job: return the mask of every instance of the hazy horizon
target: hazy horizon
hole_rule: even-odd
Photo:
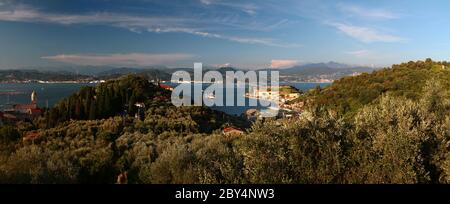
[[[0,67],[0,70],[44,70],[48,69],[69,68],[111,68],[118,69],[122,68],[139,69],[165,69],[163,68],[172,69],[189,68],[193,68],[193,64],[197,62],[193,62],[192,65],[180,66],[170,66],[160,65],[146,66],[132,65],[128,66],[116,65],[82,65],[70,64],[48,65],[44,65],[16,67],[14,68]],[[341,65],[351,67],[360,67],[379,68],[383,68],[380,66],[360,64],[351,64],[339,62],[331,61],[324,61],[322,62],[306,62],[298,63],[294,65],[287,67],[274,68],[269,66],[253,67],[249,68],[247,67],[243,67],[235,66],[231,64],[226,64],[218,66],[216,65],[211,65],[205,64],[202,66],[206,69],[216,69],[229,67],[234,68],[246,70],[270,69],[269,68],[284,70],[282,69],[288,69],[300,66],[335,63]],[[382,67],[389,67],[393,65],[388,65]]]

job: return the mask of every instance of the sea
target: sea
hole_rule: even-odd
[[[77,83],[0,83],[0,110],[10,108],[14,104],[30,103],[31,99],[31,94],[34,90],[37,94],[39,107],[52,107],[61,100],[80,90],[81,87],[88,86],[94,86],[97,84]],[[250,101],[255,99],[246,99],[246,106],[214,106],[210,108],[232,115],[240,115],[249,109],[261,109],[260,103],[256,101],[257,106],[250,106]],[[307,91],[318,86],[322,87],[326,87],[330,85],[330,83],[319,83],[299,82],[294,83],[279,83],[282,85],[289,85],[303,91]],[[204,84],[203,89],[207,88],[209,86]]]

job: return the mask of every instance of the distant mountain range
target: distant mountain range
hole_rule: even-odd
[[[117,69],[117,67],[109,66],[87,66],[69,65],[65,65],[63,66],[33,66],[25,67],[21,69],[15,69],[18,70],[24,70],[22,69],[30,70],[34,70],[44,72],[65,72],[78,74],[83,75],[88,75],[93,76],[98,74],[99,73]]]
[[[10,80],[18,80],[22,81],[29,80],[67,80],[106,79],[115,78],[122,75],[131,74],[136,74],[143,75],[152,80],[158,79],[165,80],[170,80],[172,73],[182,70],[188,72],[193,75],[193,68],[169,68],[165,67],[135,68],[124,67],[120,68],[107,66],[65,66],[63,67],[39,67],[29,68],[26,70],[21,69],[11,70],[0,70],[1,81]],[[315,63],[300,65],[285,69],[277,69],[284,80],[291,81],[316,81],[325,79],[328,80],[334,80],[346,76],[353,75],[364,72],[371,73],[374,69],[369,67],[349,65],[333,62],[329,62],[327,63]],[[241,69],[231,67],[223,67],[219,68],[205,67],[202,72],[214,70],[224,74],[228,71],[237,71]],[[276,70],[274,69],[260,69],[263,70]]]
[[[296,66],[289,68],[280,70],[281,73],[290,74],[307,74],[305,75],[314,74],[329,74],[337,72],[370,72],[374,70],[374,69],[370,67],[360,66],[350,65],[333,62],[329,62],[327,63],[315,63]]]
[[[362,73],[370,73],[377,69],[365,66],[351,65],[334,62],[330,62],[326,63],[312,63],[294,66],[294,67],[283,69],[271,69],[269,68],[261,70],[275,70],[280,71],[280,75],[281,81],[312,82],[330,82],[343,77],[347,76],[351,76],[358,75]]]
[[[69,72],[64,71],[52,72],[48,71],[26,70],[0,70],[0,82],[14,82],[37,81],[90,81],[94,80],[94,77],[86,75],[82,75],[76,74]]]

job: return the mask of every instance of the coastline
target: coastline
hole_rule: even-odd
[[[16,81],[12,80],[14,81],[0,81],[0,84],[97,84],[102,83],[105,81],[103,80],[81,81]],[[329,82],[315,81],[281,81],[278,83],[283,84],[290,83],[309,84],[307,83],[314,84],[332,84],[333,82],[334,81]],[[162,83],[168,83],[166,82],[173,83],[186,83],[201,84],[199,83],[208,84],[223,84],[225,83],[221,81],[213,82],[203,82],[197,81],[183,82],[179,82],[165,81]]]
[[[31,82],[25,81],[0,81],[0,84],[98,84],[103,82],[85,81],[45,81],[39,82],[35,81]]]

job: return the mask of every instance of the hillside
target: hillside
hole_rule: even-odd
[[[85,75],[81,75],[63,71],[54,72],[48,71],[26,70],[0,70],[0,82],[4,83],[5,82],[12,82],[35,81],[75,81],[79,80],[86,81],[93,80],[95,77]]]
[[[396,96],[403,96],[409,99],[418,100],[423,94],[423,88],[428,81],[432,81],[439,82],[447,91],[450,90],[450,63],[446,62],[433,62],[430,58],[425,61],[421,61],[404,63],[380,70],[374,72],[370,74],[365,73],[361,75],[353,77],[345,77],[336,81],[330,86],[322,90],[312,90],[307,97],[313,101],[312,105],[325,106],[336,110],[341,113],[354,112],[365,105],[371,103],[385,93],[390,93]]]
[[[148,69],[128,68],[117,68],[115,69],[114,69],[98,73],[96,76],[102,79],[112,79],[125,75],[132,74],[136,74],[145,77],[150,80],[169,80],[171,76],[172,70],[168,69]]]
[[[60,67],[30,67],[26,69],[8,70],[0,70],[0,82],[25,82],[48,81],[83,81],[87,82],[97,80],[108,80],[113,79],[130,74],[136,74],[144,77],[150,80],[162,80],[167,81],[171,79],[172,72],[181,71],[187,71],[193,76],[193,68],[170,68],[158,66],[143,68],[121,67],[121,68],[106,66],[62,66]],[[288,81],[317,82],[322,80],[331,81],[343,77],[366,72],[370,74],[374,69],[367,67],[356,66],[332,62],[327,63],[319,63],[300,65],[285,69],[277,69],[280,73],[281,81]],[[203,72],[212,71],[218,71],[224,75],[228,71],[246,71],[235,67],[213,67],[203,66]],[[261,69],[257,71],[273,71],[273,69]]]
[[[362,66],[357,66],[344,64],[333,62],[330,62],[326,63],[316,63],[300,65],[285,69],[281,70],[280,70],[282,74],[330,74],[338,72],[351,72],[349,73],[358,72],[369,72],[373,71],[373,68],[366,67]]]
[[[170,92],[151,83],[142,76],[134,75],[128,75],[102,83],[94,87],[83,87],[81,90],[62,100],[52,108],[48,110],[38,122],[41,127],[49,128],[71,120],[90,120],[105,119],[116,116],[129,116],[133,117],[137,113],[139,113],[139,109],[135,104],[145,104],[145,109],[141,111],[142,115],[147,110],[153,107],[166,111],[174,109],[170,102]],[[211,131],[220,127],[227,122],[240,122],[232,117],[219,112],[213,111],[205,107],[192,107],[185,110],[187,115],[201,125],[198,129]],[[214,122],[208,122],[210,118]],[[198,115],[193,113],[198,111]],[[214,125],[217,121],[218,125]]]
[[[249,129],[240,123],[240,119],[213,111],[205,107],[175,107],[165,98],[165,92],[139,76],[128,76],[102,84],[95,88],[86,88],[73,95],[48,112],[46,116],[31,123],[19,123],[14,126],[6,125],[0,127],[0,183],[84,183],[177,184],[181,183],[220,184],[258,184],[275,183],[304,184],[327,183],[336,184],[363,183],[378,184],[397,183],[450,184],[450,153],[448,149],[450,130],[450,101],[448,96],[450,71],[446,62],[427,62],[410,62],[361,76],[345,78],[336,82],[329,88],[308,92],[305,97],[314,103],[329,108],[310,108],[297,117],[256,121]],[[144,116],[140,119],[121,113],[122,107],[133,103],[131,98],[146,104]],[[246,131],[237,131],[231,135],[221,131],[230,125]],[[348,113],[346,118],[331,109],[349,107],[341,111]]]

